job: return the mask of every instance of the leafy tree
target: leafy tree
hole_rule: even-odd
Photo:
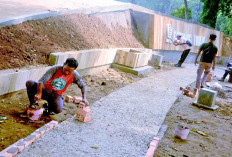
[[[217,17],[216,28],[217,29],[223,32],[227,35],[232,36],[232,18],[231,18],[228,16],[223,15],[221,11],[220,11]],[[232,15],[232,10],[231,13]]]
[[[202,12],[200,16],[201,16],[199,23],[200,22],[206,24],[214,28],[215,28],[217,17],[219,12],[223,15],[230,17],[232,16],[231,13],[232,5],[232,1],[230,0],[201,0],[204,4]]]
[[[230,19],[232,16],[232,1],[230,0],[220,0],[219,6],[220,12],[224,15],[229,17]]]
[[[201,0],[204,4],[202,12],[200,16],[200,21],[198,22],[209,25],[210,27],[215,28],[216,20],[217,18],[217,14],[219,9],[219,0]]]
[[[177,7],[177,9],[171,12],[171,15],[184,19],[186,19],[185,14],[185,5],[180,6],[182,7]],[[188,13],[189,19],[192,19],[192,13],[191,9],[188,8]]]

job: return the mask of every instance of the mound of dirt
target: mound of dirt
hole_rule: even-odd
[[[141,43],[136,39],[131,28],[126,29],[120,26],[112,26],[112,29],[108,28],[101,20],[95,17],[87,15],[79,14],[72,14],[70,15],[65,15],[54,17],[50,17],[46,19],[24,22],[24,23],[12,26],[7,26],[0,29],[0,63],[0,70],[5,69],[16,68],[28,65],[44,64],[48,64],[48,58],[50,53],[54,52],[76,50],[99,48],[131,47],[138,48],[143,47]]]

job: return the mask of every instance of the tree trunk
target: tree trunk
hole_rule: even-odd
[[[185,19],[188,20],[189,20],[188,13],[188,11],[187,0],[184,0],[185,8]]]

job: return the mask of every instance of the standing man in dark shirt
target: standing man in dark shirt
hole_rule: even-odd
[[[196,66],[198,57],[202,51],[202,57],[201,55],[199,66],[197,72],[196,84],[196,88],[199,89],[200,87],[203,88],[207,77],[210,71],[211,68],[211,66],[213,71],[215,68],[216,60],[216,56],[218,49],[214,44],[213,44],[216,39],[216,35],[214,34],[210,34],[210,38],[209,36],[210,42],[206,43],[203,43],[200,47],[198,52],[196,56],[195,63]],[[203,71],[204,73],[204,74],[202,78],[201,78]],[[213,61],[213,66],[212,64]]]
[[[87,105],[89,104],[88,103],[86,99],[86,88],[84,83],[79,74],[75,69],[78,67],[78,63],[76,59],[72,58],[68,58],[65,63],[61,66],[57,66],[57,65],[53,66],[49,69],[47,71],[40,79],[38,82],[37,82],[30,80],[26,82],[27,92],[30,103],[32,105],[41,99],[47,100],[48,104],[49,105],[45,108],[48,108],[48,112],[52,113],[58,113],[62,112],[63,108],[63,94],[69,85],[73,83],[77,84],[80,89],[81,89],[82,97],[82,101]]]

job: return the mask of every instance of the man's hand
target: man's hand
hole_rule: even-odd
[[[86,99],[82,99],[82,102],[86,104],[86,106],[89,106],[89,104],[87,100]]]
[[[197,61],[196,59],[194,64],[195,64],[196,67],[197,65]]]
[[[215,66],[214,67],[213,65],[212,70],[215,70]]]
[[[41,95],[43,94],[37,93],[34,97],[34,101],[36,102],[40,100],[41,100]]]

